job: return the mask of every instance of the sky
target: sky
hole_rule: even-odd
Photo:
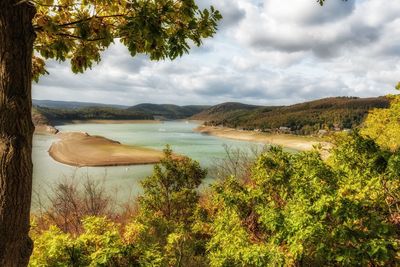
[[[396,92],[393,88],[400,79],[400,1],[366,0],[327,0],[326,6],[320,7],[315,0],[197,0],[196,3],[203,8],[213,5],[221,12],[224,17],[214,38],[205,40],[201,47],[193,47],[190,53],[174,61],[165,61],[153,62],[143,55],[132,58],[126,48],[117,41],[114,45],[102,54],[102,61],[84,74],[73,74],[68,63],[47,62],[47,67],[50,74],[42,77],[38,84],[33,84],[33,99],[93,102],[113,104],[132,105],[140,103],[164,103],[181,105],[198,104],[210,105],[226,102],[238,102],[262,105],[285,105],[334,96],[356,96],[361,97],[380,96]]]

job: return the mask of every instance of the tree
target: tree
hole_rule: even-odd
[[[169,148],[164,149],[165,157],[160,163],[154,167],[153,174],[145,179],[142,183],[144,191],[143,195],[138,199],[140,209],[139,214],[132,223],[127,226],[126,236],[130,243],[136,247],[136,254],[139,255],[140,261],[143,266],[203,266],[205,253],[205,243],[192,229],[195,218],[195,213],[199,199],[198,187],[206,177],[206,171],[200,167],[199,163],[186,157],[180,157],[174,156]]]
[[[121,226],[104,217],[99,217],[89,216],[82,219],[83,231],[80,235],[74,235],[64,232],[56,226],[52,226],[48,229],[44,231],[38,230],[34,222],[31,233],[35,243],[35,249],[28,265],[33,267],[40,266],[138,266],[137,259],[131,252],[131,246],[125,244],[120,232]]]
[[[361,133],[366,136],[373,138],[379,145],[383,147],[394,151],[400,149],[400,95],[391,95],[393,96],[388,96],[391,100],[390,107],[386,109],[375,109],[370,112],[365,121]],[[400,82],[396,87],[396,89],[400,90]]]
[[[212,7],[202,11],[196,6],[193,0],[83,0],[1,0],[0,5],[0,169],[0,266],[26,266],[32,251],[32,243],[28,235],[32,180],[32,138],[34,127],[31,120],[31,79],[37,80],[40,74],[45,74],[45,59],[51,58],[60,61],[70,60],[73,73],[82,72],[100,60],[100,52],[106,49],[115,39],[119,39],[129,50],[132,56],[141,53],[147,54],[151,60],[174,59],[188,52],[191,44],[200,45],[203,38],[212,37],[216,30],[217,21],[221,19],[220,13]]]
[[[178,158],[172,154],[172,150],[168,146],[164,151],[164,157],[159,164],[154,166],[153,174],[145,179],[142,183],[144,191],[143,196],[139,197],[139,203],[143,211],[147,217],[153,214],[157,214],[169,221],[177,223],[184,222],[190,222],[194,210],[199,197],[196,190],[205,178],[207,172],[201,168],[199,163],[187,157]]]

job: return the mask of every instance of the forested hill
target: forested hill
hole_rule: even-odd
[[[62,122],[66,122],[74,120],[153,120],[153,116],[143,113],[116,108],[108,107],[100,107],[96,106],[92,107],[70,108],[52,108],[37,106],[33,107],[33,114],[40,115],[41,120],[49,122],[50,124],[54,124]],[[34,121],[35,125],[36,123],[35,119]]]
[[[214,106],[200,113],[193,116],[192,119],[205,120],[207,125],[222,125],[226,127],[237,128],[252,130],[257,129],[265,131],[273,131],[283,127],[288,128],[294,133],[301,134],[310,134],[322,129],[348,129],[356,127],[360,125],[369,110],[375,108],[384,108],[388,107],[389,103],[388,99],[384,97],[370,98],[342,97],[332,97],[289,106],[273,107],[264,107],[248,106],[241,104],[232,105],[232,103],[227,103]]]
[[[235,118],[239,120],[242,115],[250,113],[255,110],[262,108],[267,108],[262,106],[251,105],[235,102],[227,102],[225,103],[219,104],[211,107],[193,116],[192,115],[192,119],[207,121],[223,121],[227,118]],[[275,106],[271,108],[276,108]]]
[[[53,124],[75,120],[144,120],[165,119],[167,120],[182,119],[188,118],[210,107],[211,106],[195,105],[181,106],[166,104],[141,104],[131,107],[127,106],[80,102],[57,101],[43,100],[33,100],[33,120],[35,125],[42,124]]]
[[[182,119],[190,117],[210,107],[211,106],[195,105],[181,106],[169,104],[156,104],[144,103],[128,108],[128,110],[153,116],[168,119]]]

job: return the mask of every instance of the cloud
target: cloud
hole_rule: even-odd
[[[261,7],[261,13],[276,21],[297,25],[304,27],[319,25],[335,22],[342,20],[352,14],[355,8],[355,0],[341,1],[327,1],[323,7],[316,5],[316,1],[301,0],[291,1],[266,0]]]
[[[382,28],[395,18],[382,13],[380,18],[375,15],[372,20],[367,12],[371,12],[370,4],[377,8],[387,10],[387,5],[391,5],[393,9],[400,9],[400,3],[382,3],[381,7],[375,3],[381,0],[366,1],[356,5],[354,0],[344,1],[327,1],[326,6],[320,7],[314,1],[304,0],[290,1],[266,0],[262,7],[251,4],[245,5],[246,17],[240,24],[239,28],[235,35],[238,41],[252,48],[262,51],[279,51],[289,53],[308,51],[319,57],[328,57],[339,56],[343,50],[369,46],[372,43],[378,41],[382,33]]]
[[[101,63],[84,74],[76,75],[72,74],[67,63],[47,62],[51,76],[46,76],[34,87],[33,96],[38,99],[68,100],[132,105],[143,102],[184,104],[215,104],[228,101],[235,101],[266,105],[280,105],[333,96],[377,96],[395,92],[392,88],[400,76],[400,1],[367,0],[350,0],[346,2],[331,0],[322,8],[313,0],[282,1],[278,0],[201,0],[198,4],[202,9],[212,4],[221,11],[225,18],[215,38],[205,40],[203,46],[199,48],[194,47],[190,54],[173,61],[151,62],[145,54],[132,58],[126,48],[118,42],[103,54]]]

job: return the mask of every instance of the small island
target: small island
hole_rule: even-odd
[[[93,136],[86,133],[76,132],[70,132],[68,133],[58,133],[60,140],[52,144],[49,150],[49,155],[55,160],[61,163],[73,166],[82,167],[122,166],[129,165],[155,164],[160,162],[163,157],[163,152],[156,150],[140,147],[121,144],[117,141],[112,140],[99,136]]]

